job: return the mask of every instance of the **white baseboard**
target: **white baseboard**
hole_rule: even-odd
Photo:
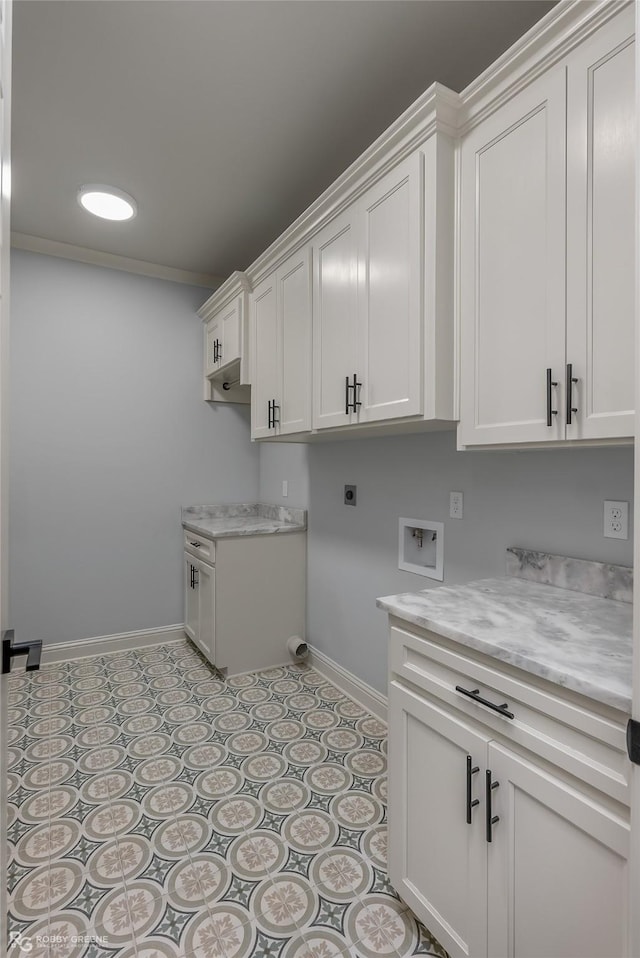
[[[47,664],[70,661],[85,657],[135,649],[182,640],[186,638],[183,625],[172,625],[159,628],[128,632],[82,639],[75,641],[43,645],[42,656],[42,663]]]
[[[383,721],[387,721],[388,700],[386,696],[363,681],[319,650],[309,645],[310,655],[305,661],[323,675],[330,681],[374,715]]]

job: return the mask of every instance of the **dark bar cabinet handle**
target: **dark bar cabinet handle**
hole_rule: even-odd
[[[472,766],[472,755],[467,755],[466,758],[467,776],[466,781],[466,818],[467,824],[472,824],[472,809],[479,804],[479,799],[472,799],[472,776],[479,772],[479,766]]]
[[[557,381],[552,381],[552,369],[547,367],[546,374],[546,397],[547,419],[547,426],[551,427],[553,423],[553,416],[557,415],[558,410],[552,409],[552,387],[556,387],[558,385]]]
[[[362,405],[361,401],[358,399],[359,393],[358,391],[362,384],[357,381],[357,375],[355,372],[353,375],[353,383],[352,387],[353,391],[353,411],[356,412],[358,408]]]
[[[578,411],[577,407],[573,407],[573,384],[577,384],[578,378],[573,376],[572,364],[570,362],[566,367],[566,425],[572,425],[572,414]]]
[[[27,654],[26,671],[32,671],[39,670],[40,666],[42,647],[42,641],[39,640],[31,642],[16,643],[14,640],[14,629],[4,631],[2,638],[2,675],[11,672],[11,662],[12,658],[18,655]]]
[[[349,394],[351,387],[349,382],[349,378],[347,375],[345,378],[345,414],[348,415],[350,410],[350,403]]]
[[[514,719],[514,713],[508,710],[508,703],[497,705],[479,695],[479,689],[468,690],[456,684],[456,691],[472,699],[480,704],[493,710],[505,717],[509,719]]]
[[[492,774],[491,770],[486,770],[486,842],[492,843],[492,827],[500,820],[499,816],[492,814],[492,791],[499,787],[499,782],[492,781]]]
[[[268,429],[272,428],[273,423],[272,422],[272,403],[270,399],[268,402]]]

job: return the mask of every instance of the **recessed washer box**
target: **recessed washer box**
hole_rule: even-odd
[[[399,518],[399,569],[442,581],[444,577],[443,572],[443,545],[444,523],[429,520],[406,518]]]

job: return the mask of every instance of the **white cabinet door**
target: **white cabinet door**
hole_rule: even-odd
[[[198,645],[198,639],[199,625],[198,594],[194,579],[195,559],[186,552],[184,558],[184,597],[185,601],[184,630],[188,637]]]
[[[459,441],[461,445],[545,441],[564,437],[562,406],[565,353],[565,186],[566,84],[564,68],[557,68],[539,78],[469,133],[461,147],[460,318],[461,354],[460,412]],[[546,370],[552,369],[552,408],[558,412],[547,427]]]
[[[634,12],[632,4],[577,48],[568,63],[567,219],[567,359],[578,382],[574,385],[572,405],[577,409],[567,429],[567,438],[629,437],[634,435],[634,273],[636,253],[634,208],[636,159],[635,140],[634,35]]]
[[[241,338],[242,322],[242,302],[240,296],[223,310],[219,316],[220,334],[219,364],[221,368],[240,359],[242,346]]]
[[[486,851],[482,789],[488,738],[392,680],[389,691],[389,874],[394,887],[451,955],[478,958],[487,955]],[[481,798],[480,804],[471,808],[471,824],[467,823],[467,756],[478,770],[471,775],[472,801]]]
[[[276,280],[275,274],[266,279],[255,288],[250,300],[252,337],[253,371],[251,422],[252,438],[261,438],[273,435],[275,431],[272,425],[271,403],[279,401],[280,385],[279,358],[278,354],[279,342],[277,311]]]
[[[385,176],[368,191],[359,203],[360,248],[359,263],[360,276],[357,373],[362,385],[360,392],[360,421],[371,421],[418,415],[422,413],[422,241],[422,154],[415,153]]]
[[[310,366],[311,332],[311,247],[306,247],[288,260],[277,272],[278,321],[280,341],[279,347],[281,384],[278,394],[279,412],[279,433],[288,434],[310,431],[311,427],[311,370]]]
[[[488,908],[489,920],[488,953],[494,958],[604,958],[615,955],[619,958],[629,955],[627,940],[629,826],[622,819],[550,774],[492,741],[488,748],[488,767],[497,786],[492,792],[492,814],[499,818],[492,829],[492,841],[488,846]]]
[[[220,368],[220,363],[218,359],[220,344],[221,328],[218,319],[213,319],[206,324],[205,331],[205,355],[206,359],[205,366],[205,374],[210,375],[215,372]]]
[[[353,400],[353,389],[347,393],[346,380],[352,381],[356,370],[356,336],[358,288],[357,284],[358,264],[357,212],[354,206],[336,218],[317,234],[313,243],[313,429],[319,429],[345,425],[358,419],[354,413],[345,411],[347,399]]]
[[[216,651],[215,642],[215,569],[202,562],[197,562],[196,586],[198,597],[198,602],[199,646],[208,659],[214,664]]]

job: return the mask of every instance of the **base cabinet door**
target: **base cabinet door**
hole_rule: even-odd
[[[488,738],[420,696],[392,681],[389,690],[389,876],[397,891],[451,955],[481,958],[487,955],[486,851],[482,789]],[[467,779],[469,775],[471,792],[468,808]],[[472,761],[468,773],[468,755]]]
[[[186,634],[212,663],[215,663],[215,569],[185,552],[184,561],[184,580],[185,608],[184,629]]]
[[[216,653],[215,638],[215,568],[199,562],[197,572],[198,611],[199,631],[199,646],[208,659],[215,664]]]
[[[195,561],[192,555],[185,553],[184,560],[184,586],[185,608],[184,626],[185,632],[189,638],[197,644],[198,640],[199,625],[198,620],[198,594],[195,584]]]
[[[492,828],[492,841],[488,845],[488,954],[493,958],[623,958],[629,954],[627,939],[629,825],[621,819],[563,781],[493,741],[488,745],[488,765],[493,783],[498,783],[491,793],[491,815],[499,818]]]

